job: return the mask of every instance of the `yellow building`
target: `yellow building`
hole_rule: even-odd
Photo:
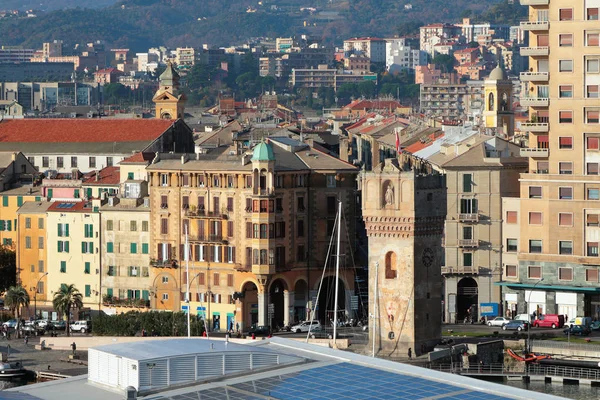
[[[498,65],[484,81],[485,108],[483,114],[485,128],[496,128],[507,137],[512,137],[514,133],[514,114],[512,108],[512,94],[513,86],[512,81],[508,79],[504,70]]]
[[[90,201],[76,202],[53,202],[47,211],[47,267],[48,273],[47,282],[50,299],[62,284],[73,284],[82,293],[84,307],[93,310],[99,310],[101,301],[100,292],[100,257],[100,220],[98,212],[94,212],[94,208],[100,206],[100,200],[95,200],[93,205]]]
[[[162,119],[184,119],[184,104],[186,100],[185,94],[180,91],[179,76],[169,61],[165,70],[159,77],[160,86],[153,99],[155,106],[155,117]]]
[[[156,309],[177,310],[188,308],[184,301],[187,288],[186,266],[189,262],[190,308],[194,314],[206,316],[210,329],[222,330],[239,323],[244,330],[251,325],[284,324],[306,318],[309,299],[316,296],[336,214],[338,198],[343,202],[347,225],[342,233],[343,247],[341,253],[350,254],[348,238],[354,238],[355,188],[356,167],[288,138],[271,138],[268,143],[258,143],[251,152],[237,151],[234,146],[220,146],[197,155],[161,154],[147,167],[150,195],[152,243],[151,248],[151,274],[157,297]],[[338,295],[341,310],[351,318],[350,299],[354,286],[353,269],[343,270]],[[318,317],[325,321],[333,307],[322,293]],[[189,235],[190,255],[186,263],[185,233]],[[328,271],[324,287],[329,288],[335,280]],[[268,304],[273,304],[271,319],[267,314]],[[345,259],[345,265],[351,265],[350,259]]]
[[[529,32],[530,47],[521,49],[521,54],[529,57],[530,71],[521,73],[521,80],[526,83],[527,96],[522,104],[529,107],[530,121],[521,125],[522,129],[529,132],[529,148],[521,151],[529,157],[529,173],[521,174],[521,201],[518,219],[521,227],[518,245],[518,282],[505,282],[505,294],[517,294],[518,313],[556,313],[571,316],[600,317],[599,257],[600,227],[600,167],[600,102],[598,95],[600,84],[599,3],[590,1],[570,2],[563,0],[523,0],[522,5],[529,5],[529,22],[521,22],[521,27]]]
[[[48,311],[47,303],[48,297],[47,274],[47,255],[46,215],[47,209],[53,204],[48,202],[26,202],[21,206],[17,212],[17,225],[21,227],[18,232],[18,239],[16,242],[16,262],[19,267],[18,272],[18,280],[30,294],[30,298],[34,308],[31,315],[35,315],[36,311],[38,315]]]

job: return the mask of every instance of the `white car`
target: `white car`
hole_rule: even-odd
[[[297,325],[295,325],[291,327],[291,331],[296,333],[307,332],[311,331],[312,332],[321,330],[321,325],[319,321],[312,321],[312,327],[311,325],[311,321],[305,321]]]
[[[85,320],[81,320],[75,322],[70,325],[70,329],[72,332],[76,332],[85,333],[90,331],[91,330],[91,326],[90,321]]]
[[[503,317],[497,317],[492,320],[488,321],[488,326],[495,326],[502,327],[511,321],[510,319]]]
[[[47,320],[37,320],[36,323],[38,327],[42,329],[46,329],[48,327],[49,323],[49,321]]]

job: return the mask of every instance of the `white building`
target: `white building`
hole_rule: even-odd
[[[188,47],[184,48],[177,48],[175,52],[175,61],[178,66],[186,66],[190,67],[195,65],[195,49],[192,47]]]
[[[391,73],[395,73],[404,70],[414,71],[418,65],[427,65],[427,53],[418,49],[412,48],[406,42],[405,38],[396,38],[392,39],[386,39],[386,70]]]
[[[158,58],[159,59],[157,55],[153,53],[136,53],[137,61],[137,71],[142,72],[149,72],[149,64],[158,62]]]
[[[362,38],[355,38],[344,41],[344,53],[346,58],[352,54],[368,56],[372,62],[386,62],[386,42],[384,39],[368,37]]]

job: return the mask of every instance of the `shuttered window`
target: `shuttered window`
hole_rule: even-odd
[[[600,138],[596,137],[587,137],[586,141],[587,143],[587,150],[599,150],[600,140]]]
[[[573,9],[569,9],[571,8],[567,9],[560,9],[559,12],[559,20],[562,21],[569,21],[573,19]]]
[[[570,187],[560,187],[559,190],[559,198],[562,199],[572,199],[573,197],[573,189]]]
[[[571,213],[559,213],[559,225],[562,226],[572,226],[573,216]]]
[[[529,212],[529,224],[532,225],[541,225],[542,223],[542,213],[540,212]]]
[[[506,222],[510,224],[516,224],[517,222],[517,212],[515,211],[507,211],[506,214]]]
[[[573,147],[573,138],[571,137],[560,137],[559,140],[559,148],[562,149],[572,149]]]

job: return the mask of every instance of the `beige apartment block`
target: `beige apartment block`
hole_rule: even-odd
[[[316,317],[325,322],[333,318],[333,295],[327,295],[333,288],[335,273],[330,267],[325,274],[324,291],[316,298],[336,216],[338,200],[342,201],[344,213],[341,254],[345,254],[342,265],[338,295],[340,315],[352,319],[351,300],[354,287],[354,272],[350,256],[355,235],[354,220],[356,213],[355,187],[357,168],[297,141],[286,138],[271,138],[268,143],[260,142],[251,152],[237,151],[234,146],[223,146],[208,150],[201,154],[159,154],[147,168],[149,185],[151,216],[150,276],[156,289],[157,307],[172,310],[190,309],[193,314],[206,319],[209,330],[224,330],[239,323],[242,330],[253,325],[280,325],[308,318],[314,298],[319,304]],[[188,304],[185,297],[189,285],[191,295]],[[190,252],[186,251],[186,233]],[[272,314],[267,312],[272,303]],[[189,280],[186,272],[189,264]]]
[[[529,173],[521,175],[521,199],[519,219],[521,232],[518,249],[519,265],[518,282],[505,282],[504,296],[517,293],[519,312],[557,313],[572,316],[600,317],[599,256],[600,229],[598,222],[600,215],[600,126],[599,122],[600,102],[598,95],[600,84],[600,49],[599,45],[600,25],[598,18],[600,3],[596,0],[587,0],[576,2],[562,0],[528,1],[522,3],[529,5],[529,21],[521,23],[522,28],[529,31],[530,47],[522,49],[530,58],[531,71],[521,73],[521,80],[528,83],[530,122],[521,126],[529,132],[529,148],[525,151],[529,158]]]
[[[434,173],[427,173],[419,168],[412,169],[410,158],[386,159],[371,171],[363,171],[360,177],[363,217],[367,231],[369,251],[369,311],[372,317],[369,322],[369,349],[373,343],[377,354],[388,356],[405,356],[410,347],[417,356],[430,350],[441,339],[441,321],[442,283],[440,271],[443,258],[442,239],[446,199],[444,175]]]

